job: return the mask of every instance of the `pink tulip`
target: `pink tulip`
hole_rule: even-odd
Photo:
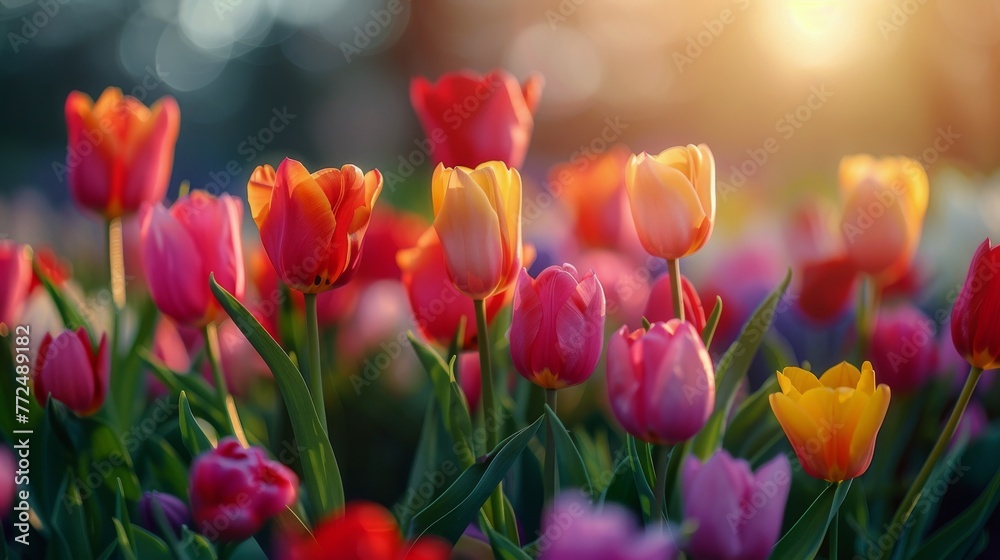
[[[538,542],[539,560],[669,560],[677,558],[678,552],[669,531],[664,528],[652,527],[644,531],[631,512],[620,506],[610,502],[601,508],[595,508],[584,497],[571,494],[561,494],[556,499],[543,520],[541,536]]]
[[[690,323],[673,319],[665,323],[657,322],[647,331],[640,329],[630,333],[625,325],[612,336],[608,346],[607,369],[608,393],[614,413],[624,429],[639,439],[656,444],[672,444],[687,440],[702,428],[712,412],[715,402],[715,378],[711,359],[699,335]]]
[[[12,330],[18,319],[28,294],[32,279],[32,272],[30,258],[26,247],[7,240],[0,240],[0,333],[4,330],[2,325],[6,325]]]
[[[474,413],[478,408],[481,396],[481,367],[478,351],[466,351],[459,354],[456,366],[458,370],[457,375],[458,382],[466,398],[470,412]]]
[[[522,267],[515,290],[510,331],[510,346],[513,363],[518,372],[529,381],[548,389],[558,389],[580,384],[590,377],[601,355],[606,304],[602,286],[593,271],[581,276],[571,264],[546,267],[534,281]]]
[[[103,405],[108,387],[110,372],[110,363],[107,336],[102,334],[98,348],[94,350],[86,330],[81,328],[75,331],[66,330],[54,339],[50,334],[46,334],[39,347],[34,382],[34,394],[40,404],[45,405],[50,394],[79,415],[86,416],[96,413]]]
[[[215,319],[220,309],[209,287],[209,276],[214,272],[216,281],[238,299],[243,297],[246,283],[240,234],[242,207],[240,200],[227,194],[215,198],[203,191],[194,191],[189,195],[178,199],[169,211],[160,204],[144,209],[142,234],[143,264],[151,295],[158,308],[182,325],[200,327]]]
[[[172,371],[187,374],[191,368],[191,361],[190,354],[176,324],[170,318],[163,318],[158,322],[154,332],[151,350],[154,356]],[[156,377],[150,376],[148,388],[148,392],[151,397],[156,398],[167,394],[167,389]]]
[[[13,453],[7,446],[0,446],[0,520],[6,519],[8,513],[10,513],[15,501],[15,497],[17,493],[17,486],[15,482],[16,474],[15,474],[18,469],[18,462]]]
[[[791,484],[791,469],[787,456],[780,454],[753,473],[745,460],[732,458],[727,452],[720,450],[702,465],[695,457],[688,456],[682,472],[684,513],[685,521],[694,521],[697,526],[689,542],[687,552],[694,558],[710,558],[724,560],[763,560],[768,557],[780,533],[786,503]]]
[[[237,541],[246,539],[261,529],[266,521],[296,502],[299,481],[294,472],[284,465],[266,457],[264,450],[257,447],[243,448],[235,437],[227,437],[220,441],[218,447],[199,455],[192,464],[190,471],[189,502],[198,531],[209,539],[219,541]]]
[[[871,342],[871,360],[881,382],[885,383],[895,392],[906,393],[917,389],[924,385],[934,372],[936,348],[935,329],[933,321],[912,304],[903,304],[901,306],[880,312]]]

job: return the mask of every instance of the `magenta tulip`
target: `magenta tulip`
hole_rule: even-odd
[[[905,304],[898,307],[880,312],[871,342],[871,359],[874,369],[878,372],[880,382],[886,383],[894,392],[906,393],[922,387],[934,372],[936,347],[934,322],[921,311],[911,304]]]
[[[4,332],[3,324],[12,331],[18,319],[31,285],[32,275],[31,264],[26,247],[7,240],[0,240],[0,333]]]
[[[672,444],[687,440],[702,428],[712,412],[715,402],[715,375],[710,357],[699,335],[690,323],[673,319],[665,323],[658,322],[651,325],[648,331],[640,329],[630,333],[624,326],[612,336],[608,346],[607,369],[608,390],[612,408],[619,422],[627,432],[640,439],[655,444]]]
[[[45,405],[50,394],[81,416],[93,415],[103,406],[107,392],[110,373],[110,362],[107,335],[102,335],[96,352],[84,327],[74,331],[67,330],[54,339],[50,334],[46,334],[39,347],[34,382],[34,393],[40,404]]]
[[[216,281],[238,299],[243,297],[246,285],[240,230],[242,215],[241,201],[227,194],[215,197],[203,191],[196,191],[177,200],[168,211],[161,204],[144,209],[142,230],[143,266],[152,298],[160,310],[185,326],[200,327],[215,319],[220,309],[209,287],[209,275],[214,273]]]
[[[791,483],[790,463],[785,455],[780,454],[753,473],[745,460],[732,458],[727,452],[720,450],[702,465],[695,457],[688,456],[682,475],[682,485],[685,521],[695,521],[696,528],[689,542],[687,552],[694,558],[710,558],[722,560],[763,560],[768,557],[780,533],[786,503]]]
[[[510,345],[513,364],[521,375],[535,384],[548,389],[559,389],[583,383],[592,374],[602,351],[606,301],[602,286],[593,271],[581,276],[571,264],[551,266],[542,271],[536,279],[532,279],[525,269],[521,270],[515,291],[510,331]]]

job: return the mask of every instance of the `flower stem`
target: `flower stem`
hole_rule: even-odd
[[[880,302],[880,296],[878,286],[874,279],[866,276],[862,281],[862,286],[859,292],[859,302],[856,314],[857,347],[858,362],[863,362],[866,358],[877,319]]]
[[[829,545],[829,556],[830,560],[837,560],[838,556],[839,524],[840,512],[839,514],[839,507],[831,523],[828,533]]]
[[[672,302],[675,317],[684,322],[685,316],[683,304],[683,296],[681,283],[680,264],[680,259],[668,259],[667,262],[671,286]]]
[[[308,357],[309,383],[315,409],[324,433],[328,433],[321,364],[320,357],[319,331],[316,304],[317,294],[305,293],[304,297],[305,301]]]
[[[983,370],[973,365],[961,393],[944,428],[917,476],[896,512],[886,534],[890,539],[889,545],[882,548],[881,558],[887,557],[895,546],[897,538],[901,533],[914,509],[927,482],[946,449],[956,430],[959,422],[974,392]]]
[[[499,433],[502,427],[501,417],[495,398],[495,388],[492,372],[489,337],[485,305],[485,300],[478,299],[474,300],[477,322],[477,335],[479,350],[484,419],[484,423],[486,430],[488,452],[493,451],[499,442]],[[501,533],[505,531],[502,483],[497,485],[491,497],[492,517],[494,528]]]
[[[553,422],[549,421],[547,425],[545,461],[545,494],[546,502],[550,502],[555,496],[558,491],[559,484],[554,436],[554,429]],[[546,403],[555,415],[557,411],[557,389],[545,389]]]
[[[110,361],[113,386],[117,386],[122,381],[118,378],[122,373],[119,366],[118,348],[121,342],[120,337],[122,314],[126,304],[124,260],[121,217],[108,219],[107,226],[109,277],[109,281],[113,303],[110,348]],[[132,395],[128,395],[125,399],[118,399],[114,404],[120,420],[125,423],[131,420]]]
[[[203,329],[203,335],[205,343],[206,355],[212,374],[218,398],[218,405],[221,411],[229,420],[229,426],[232,432],[230,433],[237,433],[236,425],[234,424],[228,409],[230,397],[225,377],[222,370],[220,359],[218,331],[215,323],[210,322]]]
[[[667,482],[671,451],[671,445],[660,446],[655,466],[656,470],[655,474],[656,478],[655,483],[656,487],[654,491],[655,499],[655,510],[652,514],[652,518],[659,520],[661,524],[666,524],[667,520],[665,512]]]

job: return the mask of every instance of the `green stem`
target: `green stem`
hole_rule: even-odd
[[[316,294],[304,294],[306,313],[307,343],[309,353],[308,366],[310,383],[309,383],[314,405],[324,433],[328,433],[327,420],[323,387],[322,370],[320,360],[319,330],[316,306]]]
[[[662,524],[666,524],[667,520],[665,512],[667,482],[671,451],[671,446],[662,446],[659,450],[655,466],[656,470],[655,491],[655,510],[652,514],[652,518],[659,520]]]
[[[225,415],[228,420],[231,433],[237,433],[236,427],[229,412],[229,404],[230,396],[225,377],[221,367],[218,332],[216,324],[210,322],[203,329],[203,335],[205,343],[206,356],[209,363],[216,389],[220,411]]]
[[[831,523],[828,534],[829,544],[829,554],[830,560],[837,560],[838,556],[839,525],[839,507]]]
[[[857,348],[859,362],[863,362],[866,358],[877,318],[880,299],[878,285],[872,277],[865,277],[862,281],[862,286],[859,292],[859,302],[856,314]]]
[[[546,502],[551,502],[558,490],[559,484],[554,436],[554,431],[553,422],[548,421],[547,426],[545,460],[545,494]],[[556,414],[557,400],[557,393],[556,389],[545,389],[546,403],[555,415]]]
[[[671,287],[672,301],[675,317],[684,322],[685,316],[683,304],[683,295],[681,283],[680,264],[680,259],[668,259],[667,261]]]
[[[973,365],[949,419],[917,476],[896,512],[886,534],[890,539],[889,545],[882,548],[881,558],[887,557],[895,546],[897,538],[901,533],[914,509],[924,488],[934,469],[944,453],[956,430],[959,422],[974,392],[983,370]]]
[[[481,299],[474,300],[477,322],[477,335],[479,350],[484,420],[484,425],[486,429],[488,452],[493,451],[498,445],[501,426],[501,416],[497,406],[495,395],[495,386],[493,380],[485,302]],[[497,485],[491,497],[492,517],[494,528],[502,534],[505,530],[502,483]],[[492,419],[494,426],[489,425]]]

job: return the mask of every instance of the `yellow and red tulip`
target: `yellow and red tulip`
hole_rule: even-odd
[[[984,370],[1000,368],[1000,279],[997,274],[1000,269],[1000,246],[992,247],[990,240],[986,239],[977,249],[972,259],[966,279],[952,310],[951,319],[952,340],[958,353],[972,365]]]

